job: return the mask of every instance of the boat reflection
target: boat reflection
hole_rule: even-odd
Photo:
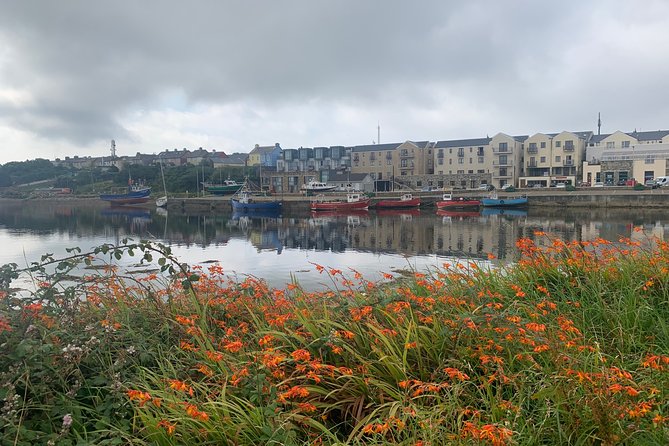
[[[419,208],[409,208],[405,209],[376,209],[376,215],[380,217],[397,216],[418,216],[422,213]]]
[[[503,215],[511,217],[527,217],[528,213],[527,209],[513,209],[509,208],[489,207],[484,207],[481,212],[481,215],[485,216],[498,215]]]

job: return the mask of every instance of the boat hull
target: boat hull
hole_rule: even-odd
[[[150,199],[150,188],[141,190],[133,191],[123,194],[101,194],[99,197],[101,200],[109,202],[114,205],[118,205],[139,204],[148,202]]]
[[[481,205],[481,201],[477,200],[453,199],[454,200],[437,201],[436,205],[438,209],[466,209],[477,208]]]
[[[528,199],[525,197],[521,197],[519,198],[508,198],[502,199],[490,198],[486,198],[482,199],[482,205],[485,207],[513,207],[526,206],[528,203]]]
[[[313,211],[333,211],[356,210],[367,210],[371,200],[367,199],[355,202],[334,201],[312,202],[309,208]]]
[[[380,200],[373,206],[377,209],[407,209],[416,208],[420,206],[421,202],[421,198],[415,198],[408,200]]]

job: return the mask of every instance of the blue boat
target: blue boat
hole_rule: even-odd
[[[525,196],[520,197],[504,198],[498,198],[495,194],[489,198],[485,198],[481,199],[481,204],[485,207],[520,207],[528,205],[528,198]]]
[[[110,202],[113,205],[124,205],[144,203],[149,201],[150,199],[151,188],[142,186],[133,185],[129,185],[125,193],[118,193],[102,194],[98,197],[102,200]]]
[[[282,209],[282,201],[255,201],[247,191],[243,191],[231,199],[231,201],[233,212],[238,213],[268,212],[279,213]]]

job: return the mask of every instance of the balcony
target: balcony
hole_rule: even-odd
[[[493,148],[494,153],[509,153],[512,151],[507,147],[500,147],[496,148]]]
[[[400,158],[412,158],[414,157],[413,153],[411,153],[407,150],[402,150],[400,153]]]
[[[538,163],[535,161],[530,161],[530,163],[529,161],[527,165],[528,167],[529,168],[533,168],[538,167]]]
[[[563,149],[564,152],[574,152],[574,146],[572,145],[565,145]]]
[[[527,150],[528,153],[536,153],[534,154],[538,153],[538,148],[536,147],[528,147]]]
[[[574,166],[574,160],[564,160],[563,162],[563,166]]]

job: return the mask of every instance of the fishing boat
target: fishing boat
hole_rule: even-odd
[[[368,209],[371,200],[359,192],[349,192],[347,195],[346,200],[335,200],[327,199],[321,195],[311,202],[310,207],[311,211],[337,211],[360,210],[364,210]]]
[[[451,209],[474,208],[478,208],[481,204],[480,200],[476,199],[467,199],[464,197],[454,198],[451,193],[444,193],[441,201],[437,201],[436,205],[438,209]]]
[[[221,184],[216,184],[204,182],[202,184],[206,192],[210,193],[214,195],[226,195],[233,194],[239,191],[245,183],[239,183],[231,179],[227,179]]]
[[[400,209],[415,208],[419,207],[421,203],[420,197],[414,198],[411,193],[405,193],[398,199],[386,199],[378,201],[373,207],[377,209]]]
[[[231,201],[233,212],[238,213],[243,213],[260,212],[262,211],[279,213],[282,209],[282,201],[258,201],[251,196],[250,192],[246,190],[239,191],[239,193],[232,197]]]
[[[140,184],[135,184],[130,181],[129,184],[125,191],[116,193],[114,192],[106,194],[102,194],[98,197],[102,200],[109,202],[113,205],[124,205],[139,204],[148,202],[150,199],[151,188]]]
[[[507,198],[498,198],[496,194],[492,194],[489,198],[484,198],[480,201],[484,207],[520,207],[528,205],[528,199],[526,196]]]
[[[307,183],[302,185],[301,189],[307,193],[322,192],[330,191],[335,190],[336,186],[325,183],[312,180]]]

